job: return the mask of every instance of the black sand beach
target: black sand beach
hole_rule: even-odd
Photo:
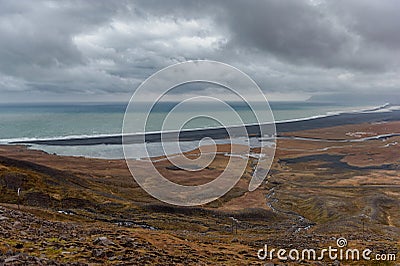
[[[322,128],[336,126],[380,122],[386,122],[395,121],[400,119],[400,110],[393,110],[395,111],[383,112],[345,113],[329,116],[300,120],[277,122],[275,126],[277,135],[282,133],[303,130],[317,129]],[[109,145],[113,144],[117,145],[122,143],[122,135],[118,136],[111,136],[99,137],[41,140],[23,141],[13,142],[10,144],[34,144],[47,145],[68,146],[91,145],[98,145],[102,144]],[[209,137],[215,139],[223,139],[228,138],[228,131],[224,128],[213,128],[207,129],[186,130],[179,133],[179,137],[180,141],[190,141],[199,140],[205,137]],[[171,141],[176,139],[176,132],[166,132],[162,134],[158,133],[125,135],[125,144],[141,143],[145,140],[147,142],[160,142],[162,136],[164,141]],[[245,127],[250,137],[261,137],[260,125],[249,125]],[[263,132],[273,132],[274,125],[268,124],[261,125]],[[230,129],[234,136],[232,137],[240,137],[241,135],[239,128],[231,127]]]

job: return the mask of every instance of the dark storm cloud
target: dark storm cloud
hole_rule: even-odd
[[[377,1],[355,0],[322,1],[317,0],[213,1],[185,1],[181,0],[161,1],[0,1],[0,92],[16,92],[33,91],[65,94],[72,93],[83,95],[104,95],[105,99],[114,94],[129,94],[135,86],[157,70],[174,63],[192,59],[206,59],[217,60],[232,64],[247,73],[257,81],[266,92],[311,95],[336,92],[370,92],[378,89],[389,94],[399,90],[400,34],[400,6],[396,0]]]
[[[382,45],[391,48],[400,49],[400,30],[398,26],[400,23],[400,18],[399,14],[400,8],[400,3],[396,0],[374,1],[352,0],[354,1],[337,0],[339,1],[334,1],[328,2],[330,8],[336,13],[341,14],[342,22],[352,31],[358,34],[366,41],[372,42],[372,44]]]
[[[1,58],[6,61],[13,64],[6,66],[2,65],[5,72],[8,69],[16,71],[13,67],[17,68],[21,65],[53,66],[82,64],[83,58],[81,53],[78,48],[74,45],[72,37],[76,34],[80,33],[107,22],[115,12],[114,8],[107,5],[95,4],[98,2],[43,2],[21,1],[12,1],[8,2],[2,2],[1,10],[2,14],[0,27],[1,31]]]
[[[222,28],[229,37],[226,49],[258,50],[257,52],[267,54],[295,64],[313,64],[328,68],[337,67],[366,71],[370,70],[377,71],[392,67],[398,63],[400,46],[400,16],[397,15],[400,10],[400,6],[395,0],[383,1],[367,1],[363,0],[345,1],[325,1],[281,0],[249,1],[234,0],[230,1],[210,1],[206,3],[195,1],[144,1],[141,7],[148,12],[152,12],[159,15],[189,18],[198,18],[205,17],[215,21],[217,27]],[[398,57],[393,57],[394,51]]]
[[[233,41],[243,42],[247,46],[254,46],[295,64],[305,64],[309,63],[326,68],[334,67],[364,71],[383,71],[397,64],[399,58],[393,57],[393,50],[388,48],[388,44],[392,43],[393,36],[400,36],[399,28],[395,27],[400,21],[392,10],[398,9],[395,3],[386,6],[388,12],[384,12],[382,7],[375,15],[372,11],[375,5],[385,5],[384,1],[368,3],[368,0],[357,3],[350,1],[344,1],[340,4],[336,1],[330,1],[329,5],[324,3],[316,5],[301,1],[273,0],[266,2],[258,2],[258,6],[254,5],[245,12],[238,11],[245,10],[242,2],[239,3],[237,16],[242,15],[241,19],[233,19],[232,23],[236,31],[236,37]],[[398,55],[399,43],[393,48]],[[365,9],[370,10],[372,14],[361,13]],[[388,23],[374,22],[385,20],[392,21]],[[371,37],[375,38],[376,43],[372,43]],[[340,7],[330,7],[334,4]],[[341,9],[346,10],[345,14]]]
[[[311,62],[329,66],[336,64],[334,56],[346,49],[349,49],[351,38],[348,34],[335,27],[323,11],[301,1],[273,0],[272,1],[258,2],[246,7],[244,2],[237,1],[230,7],[231,11],[227,17],[234,35],[230,41],[234,47],[238,42],[245,47],[253,47],[289,61],[301,63],[306,63]]]
[[[82,32],[93,29],[109,21],[118,8],[114,6],[88,2],[63,2],[3,1],[0,8],[2,14],[0,18],[0,69],[3,79],[12,78],[24,83],[26,88],[31,89],[56,91],[73,90],[79,90],[77,86],[82,86],[85,81],[81,74],[87,70],[79,69],[86,64],[87,59],[73,41],[73,36]],[[13,89],[12,86],[3,86],[2,90]]]

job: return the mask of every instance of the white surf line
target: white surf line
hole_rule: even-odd
[[[400,106],[396,105],[392,105],[389,103],[385,103],[385,104],[378,106],[374,106],[368,107],[361,109],[346,110],[336,111],[328,111],[324,114],[315,115],[307,117],[301,118],[297,118],[287,119],[275,121],[276,124],[282,124],[290,122],[298,122],[312,120],[320,118],[323,118],[336,116],[350,114],[366,114],[376,112],[390,112],[398,110],[400,110]]]

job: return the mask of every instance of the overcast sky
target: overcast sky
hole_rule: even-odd
[[[362,98],[385,98],[399,101],[400,77],[400,2],[396,0],[334,0],[330,1],[316,0],[212,1],[148,1],[0,1],[0,102],[15,101],[127,101],[134,89],[151,74],[171,64],[192,59],[210,59],[232,64],[252,77],[271,100],[303,100],[316,95],[331,95],[332,99],[347,98],[351,95],[358,95]]]

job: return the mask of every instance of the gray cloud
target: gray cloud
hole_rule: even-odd
[[[6,95],[13,93],[13,100],[29,92],[36,92],[41,95],[52,94],[74,94],[79,99],[125,99],[139,83],[156,71],[171,64],[191,59],[212,59],[232,64],[247,73],[256,80],[266,93],[287,95],[310,96],[318,94],[367,93],[381,90],[383,94],[396,94],[399,88],[400,36],[400,5],[394,0],[377,1],[355,0],[324,1],[320,0],[210,1],[147,1],[53,1],[1,1],[0,9],[0,92],[3,96],[0,101],[7,101]]]

